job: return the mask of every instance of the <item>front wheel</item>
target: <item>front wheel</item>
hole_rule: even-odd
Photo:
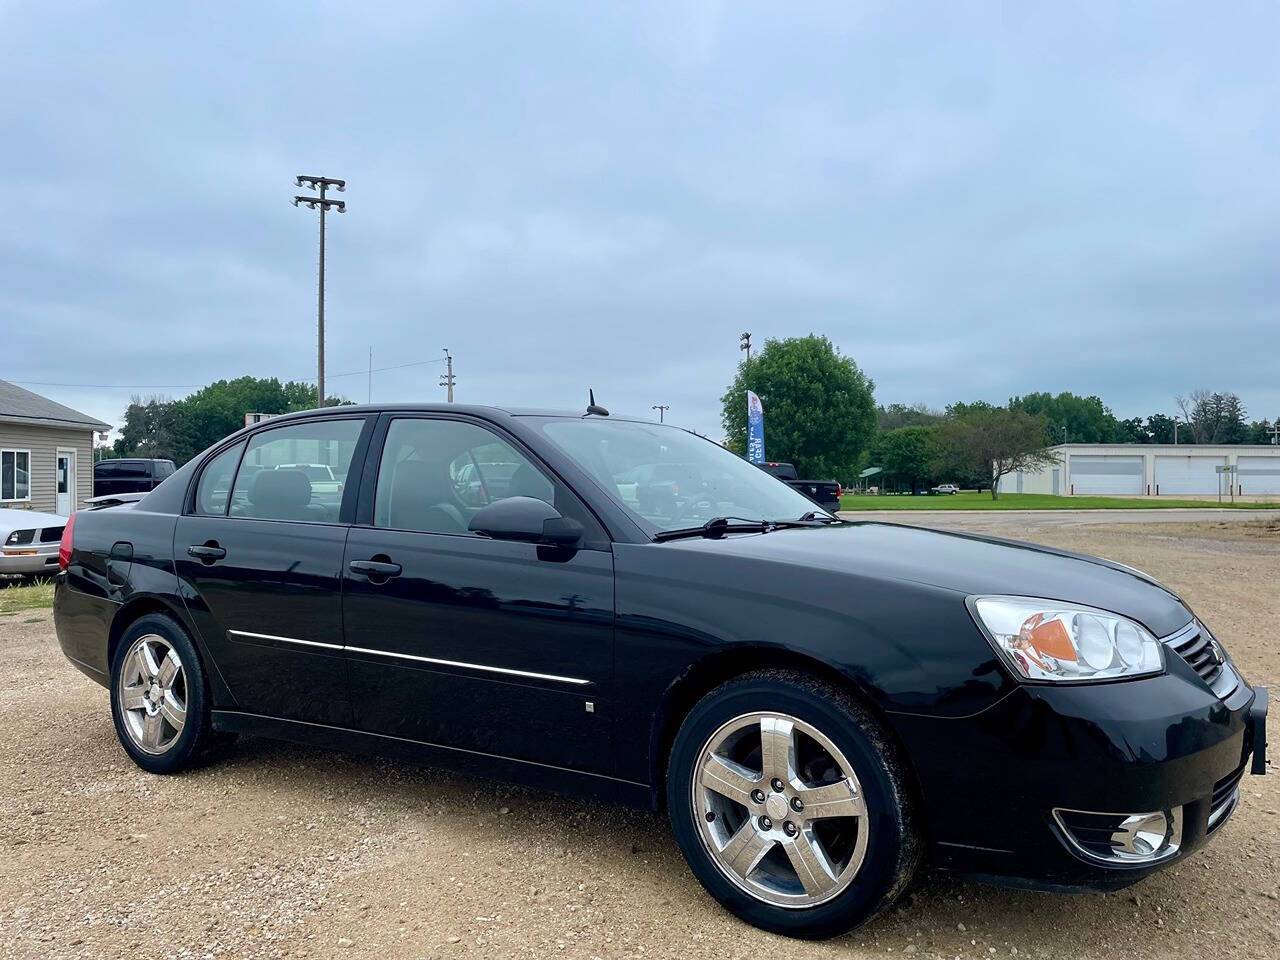
[[[835,935],[861,923],[889,904],[908,885],[921,856],[911,793],[898,752],[877,720],[848,692],[800,672],[763,671],[732,680],[705,696],[688,715],[675,738],[666,782],[669,813],[678,843],[698,879],[722,905],[751,924],[785,935],[813,938]]]

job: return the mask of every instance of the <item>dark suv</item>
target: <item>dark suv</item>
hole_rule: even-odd
[[[165,459],[151,459],[131,458],[103,460],[94,465],[94,477],[93,492],[95,497],[115,494],[150,491],[175,472],[175,462]]]

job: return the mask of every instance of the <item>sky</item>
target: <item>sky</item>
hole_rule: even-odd
[[[440,400],[443,347],[455,356],[458,402],[585,408],[588,388],[613,411],[649,415],[653,404],[669,404],[668,420],[720,437],[720,400],[740,358],[738,341],[824,333],[874,380],[878,403],[998,402],[1040,389],[1099,395],[1119,417],[1175,412],[1175,395],[1201,388],[1237,391],[1255,419],[1280,417],[1280,7],[1270,3],[723,3],[704,0],[627,4],[517,3],[127,4],[0,1],[0,376],[115,424],[132,394],[178,397],[209,381],[243,375],[314,378],[318,214],[290,205],[296,173],[346,178],[348,213],[329,218],[326,310],[328,390],[363,402],[371,349],[373,401]]]

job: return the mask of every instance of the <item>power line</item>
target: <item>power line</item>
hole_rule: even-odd
[[[29,386],[79,387],[83,388],[148,390],[153,389],[198,389],[209,385],[209,382],[180,384],[105,384],[70,382],[31,381],[5,377],[8,382]],[[418,366],[446,362],[443,358],[424,360],[377,368],[359,370],[335,374],[331,373],[325,375],[330,379],[389,371]],[[315,377],[300,376],[284,378],[275,377],[286,382],[311,382]]]

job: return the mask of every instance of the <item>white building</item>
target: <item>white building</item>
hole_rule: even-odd
[[[1002,477],[999,492],[1075,495],[1176,496],[1217,494],[1243,496],[1280,494],[1280,446],[1269,445],[1121,444],[1063,444],[1050,448],[1060,462],[1038,471],[1018,472]]]

